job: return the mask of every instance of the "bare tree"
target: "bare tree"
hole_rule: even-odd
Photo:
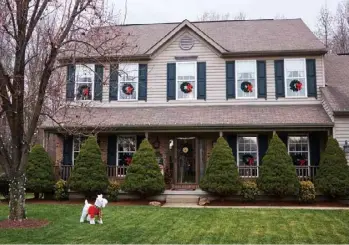
[[[348,53],[349,51],[349,25],[348,21],[349,11],[349,1],[344,1],[340,3],[339,2],[335,19],[335,25],[333,37],[333,48],[336,53]]]
[[[235,15],[231,15],[230,13],[223,13],[223,14],[212,11],[208,12],[207,11],[198,17],[199,22],[200,21],[210,21],[229,20],[246,20],[246,15],[244,12],[240,12]]]
[[[317,36],[324,44],[327,49],[331,49],[331,47],[333,39],[334,29],[333,31],[334,25],[334,18],[331,13],[327,6],[327,5],[321,7],[317,21],[317,28],[315,32]]]
[[[123,36],[116,25],[108,29],[101,26],[117,24],[116,19],[103,11],[103,0],[2,0],[0,4],[0,119],[2,123],[0,134],[0,165],[10,181],[10,210],[9,219],[21,221],[24,216],[25,194],[25,168],[27,163],[29,150],[42,116],[52,117],[54,112],[65,105],[60,98],[63,80],[59,69],[67,64],[57,62],[59,57],[67,57],[71,60],[75,60],[74,56],[100,57],[107,54],[117,55],[117,52],[126,47],[127,35]],[[124,52],[128,52],[132,49],[128,49]]]

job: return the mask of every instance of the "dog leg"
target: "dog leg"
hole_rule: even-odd
[[[80,219],[80,223],[83,223],[85,220],[86,214],[87,216],[86,212],[83,211]]]
[[[100,224],[103,224],[103,222],[101,218],[99,218],[97,222]]]
[[[90,224],[95,224],[95,219],[93,218],[90,219]]]

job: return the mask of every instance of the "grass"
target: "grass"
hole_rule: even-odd
[[[142,243],[209,243],[213,244],[226,243],[338,243],[349,243],[349,211],[333,210],[324,211],[316,210],[253,209],[194,209],[160,208],[143,206],[108,206],[104,211],[104,225],[78,224],[81,213],[82,205],[63,205],[27,204],[27,213],[29,217],[40,219],[47,219],[52,222],[47,227],[20,231],[8,229],[0,230],[0,244],[17,243],[39,243],[43,244],[56,243]],[[5,219],[9,208],[5,205],[0,205],[0,220]]]

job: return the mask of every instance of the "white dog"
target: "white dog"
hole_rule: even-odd
[[[85,219],[91,223],[89,224],[95,224],[95,216],[98,216],[98,221],[96,221],[100,224],[103,224],[102,217],[102,209],[103,207],[104,209],[108,202],[107,199],[103,198],[103,195],[98,195],[94,205],[90,204],[89,204],[87,200],[85,200],[85,204],[83,208],[82,213],[80,220],[81,224],[82,223],[86,220]]]

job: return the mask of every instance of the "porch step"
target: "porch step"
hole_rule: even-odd
[[[193,204],[197,204],[199,199],[199,196],[195,195],[171,195],[166,197],[166,203],[184,203],[189,204],[187,203]]]

